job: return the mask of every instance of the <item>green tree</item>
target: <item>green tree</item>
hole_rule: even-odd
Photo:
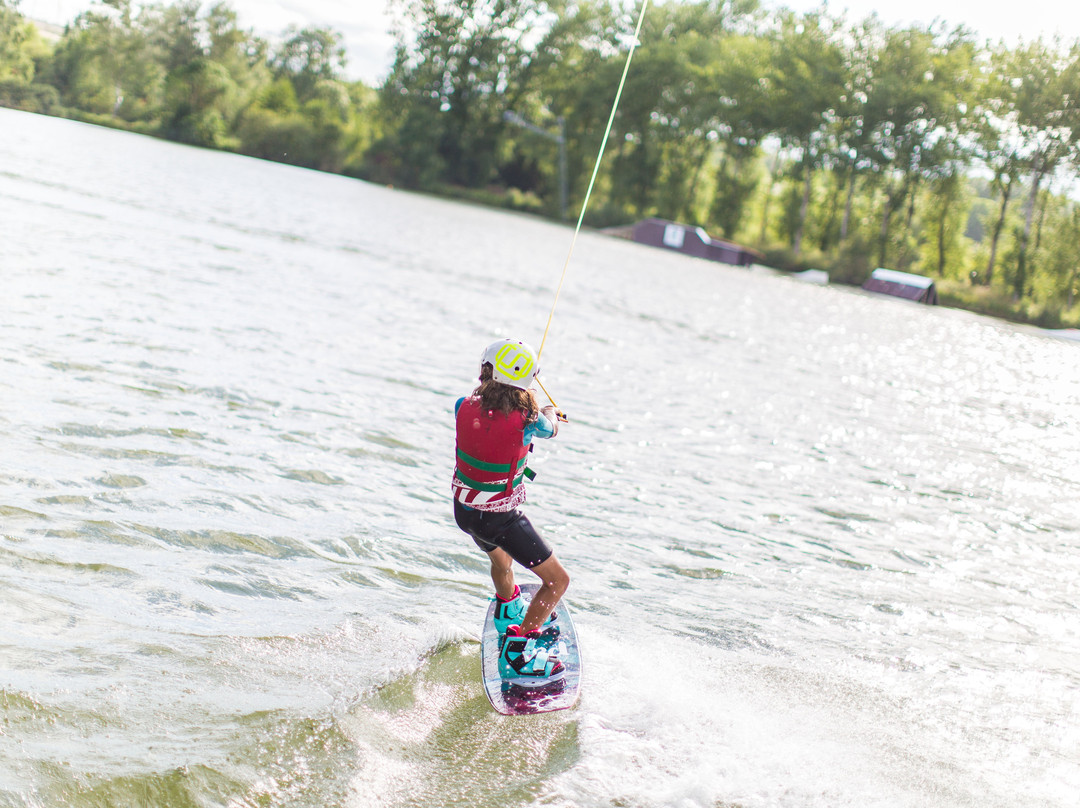
[[[848,45],[844,50],[844,70],[845,84],[835,120],[830,124],[828,141],[830,150],[828,162],[837,176],[836,190],[843,189],[844,204],[836,240],[842,245],[848,240],[856,193],[860,180],[877,166],[873,150],[875,121],[868,119],[870,94],[873,89],[880,44],[884,37],[881,24],[877,17],[870,17],[850,29]]]
[[[1028,175],[1030,182],[1024,224],[1016,254],[1016,268],[1012,276],[1013,294],[1018,299],[1026,295],[1030,278],[1029,247],[1038,195],[1044,181],[1075,156],[1080,126],[1080,50],[1076,45],[1066,55],[1044,44],[1041,40],[996,55],[995,67],[1005,78],[999,85],[1009,89],[1002,109],[1004,120],[1016,133],[1018,140],[1017,154],[1021,170]]]
[[[977,71],[974,46],[965,30],[961,29],[942,42],[935,53],[933,75],[939,90],[932,98],[936,107],[933,118],[934,128],[922,141],[920,148],[919,172],[921,183],[928,188],[930,205],[925,217],[925,229],[931,233],[925,240],[933,245],[928,262],[939,276],[945,276],[948,264],[961,262],[957,245],[965,212],[960,208],[967,200],[964,179],[978,152],[968,134],[973,127],[972,119],[977,97]],[[911,230],[914,216],[914,200],[909,202],[907,227]]]
[[[159,105],[165,70],[155,59],[148,36],[138,23],[131,0],[102,0],[90,10],[79,15],[67,29],[50,62],[47,78],[59,90],[62,100],[67,106],[93,113],[110,115],[128,121],[151,120]]]
[[[17,0],[0,0],[0,105],[40,113],[50,113],[58,104],[59,98],[54,88],[34,81],[37,62],[45,57],[49,50],[39,35],[36,27],[19,14]]]
[[[693,68],[673,37],[650,42],[650,47],[639,50],[627,79],[611,138],[609,204],[633,219],[658,212],[658,202],[674,206],[683,192],[688,141],[701,140],[684,124],[694,86]],[[621,49],[606,72],[616,82],[601,96],[610,107],[627,54]],[[662,21],[657,18],[669,7],[655,7],[650,27],[654,28]],[[675,190],[665,200],[662,182]]]
[[[0,81],[13,79],[28,83],[32,80],[34,73],[34,65],[31,53],[27,46],[31,38],[32,28],[18,11],[18,0],[0,0]]]
[[[155,61],[162,66],[167,73],[184,68],[207,56],[206,49],[203,43],[205,39],[205,26],[200,16],[201,0],[181,0],[165,6],[151,4],[144,7],[139,23],[145,34],[148,46],[154,49]]]
[[[836,120],[843,99],[846,82],[845,61],[838,39],[840,31],[834,21],[817,11],[801,15],[785,10],[780,13],[778,30],[772,38],[773,52],[769,69],[765,77],[774,115],[773,130],[787,148],[798,150],[803,191],[791,235],[792,248],[796,255],[800,253],[811,196],[813,173],[820,165],[825,152],[827,128]]]
[[[928,183],[927,217],[930,224],[926,240],[930,244],[931,256],[927,262],[939,277],[945,277],[949,266],[962,267],[963,263],[961,247],[959,241],[966,216],[961,204],[966,198],[963,175],[958,164],[946,164],[939,173],[932,176]]]
[[[163,106],[162,133],[167,137],[181,142],[210,147],[219,147],[223,145],[227,130],[225,112],[222,102],[236,90],[226,67],[205,57],[198,57],[172,70],[166,78]]]
[[[715,189],[710,212],[710,222],[718,225],[722,234],[731,239],[735,236],[746,215],[751,197],[761,183],[759,160],[762,142],[769,133],[774,119],[768,81],[761,78],[767,74],[771,47],[767,39],[742,33],[733,33],[715,42],[716,48],[704,81],[705,102],[712,107],[711,125],[706,137],[715,137],[723,152],[715,173]]]
[[[1021,166],[1018,156],[1008,145],[1008,136],[1003,134],[1000,138],[994,138],[988,133],[980,133],[978,141],[982,150],[982,160],[992,172],[991,186],[1000,200],[991,230],[988,260],[982,282],[988,286],[992,284],[1001,234],[1005,224],[1010,202],[1021,171]]]
[[[642,136],[651,138],[664,170],[651,205],[672,218],[687,219],[732,237],[742,221],[748,201],[759,182],[756,160],[768,123],[768,105],[760,78],[767,65],[768,45],[761,39],[744,33],[753,24],[756,2],[664,6],[667,16],[654,13],[643,35],[644,46],[631,73],[644,99],[653,101]],[[709,191],[712,200],[701,204],[698,198]]]
[[[237,14],[227,3],[219,2],[210,7],[201,23],[200,41],[205,43],[202,55],[225,67],[237,89],[237,101],[245,103],[273,80],[269,66],[269,45],[265,40],[239,27]]]
[[[562,29],[556,22],[564,3],[535,0],[404,0],[400,5],[410,29],[397,32],[398,45],[394,65],[381,93],[394,132],[389,136],[399,140],[395,166],[387,166],[397,181],[412,185],[436,181],[480,188],[492,178],[497,164],[498,148],[505,129],[503,113],[515,107],[529,83],[529,73],[553,62],[553,39]]]
[[[1065,310],[1073,308],[1080,293],[1080,206],[1074,202],[1059,199],[1054,206],[1048,225],[1050,231],[1038,263],[1043,277],[1040,284],[1044,299],[1055,302]]]
[[[990,187],[999,200],[996,215],[990,230],[988,258],[982,282],[988,286],[993,283],[1000,242],[1014,192],[1023,169],[1023,144],[1016,127],[1018,91],[1021,85],[1013,80],[1012,70],[1013,54],[1002,42],[989,54],[987,66],[978,92],[973,127],[978,158],[991,172]]]
[[[314,95],[320,85],[327,81],[334,81],[339,78],[347,63],[345,51],[341,43],[341,34],[331,29],[315,27],[299,28],[290,25],[283,45],[270,56],[270,65],[275,78],[288,77],[293,84],[301,101],[306,101]]]
[[[355,134],[351,135],[352,109],[348,86],[336,81],[324,81],[312,86],[308,100],[302,103],[291,80],[283,75],[262,89],[251,104],[240,115],[235,129],[241,152],[253,156],[320,170],[338,172],[344,169],[351,145],[355,145]]]
[[[521,91],[506,102],[515,111],[550,128],[560,118],[564,120],[571,207],[577,207],[584,197],[611,108],[611,99],[616,91],[626,52],[616,46],[627,24],[620,23],[612,7],[596,3],[583,3],[568,8],[552,25],[535,67],[524,73]],[[591,223],[607,223],[611,217],[624,221],[609,203],[611,160],[602,161],[588,215]],[[537,144],[535,138],[530,138],[529,153],[538,156],[536,173],[545,179],[544,185],[552,196],[558,181],[556,177],[558,153],[555,143]],[[520,149],[524,133],[520,128],[504,132],[504,143],[512,150]],[[553,200],[547,209],[558,210]]]
[[[918,188],[927,176],[942,172],[942,164],[961,159],[958,147],[954,142],[961,130],[960,115],[966,96],[968,39],[963,29],[943,35],[931,27],[889,30],[877,55],[875,76],[868,88],[864,117],[871,141],[870,156],[883,196],[879,237],[879,265],[888,263],[894,216],[906,208],[901,237],[911,236]]]
[[[346,85],[351,113],[351,121],[347,129],[344,144],[345,157],[342,171],[353,176],[364,176],[366,172],[366,160],[368,152],[381,135],[382,122],[378,110],[378,94],[375,90],[362,82],[357,81]]]

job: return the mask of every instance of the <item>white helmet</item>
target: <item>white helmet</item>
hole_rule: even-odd
[[[528,389],[533,379],[539,371],[536,353],[531,347],[522,341],[503,339],[489,345],[484,351],[481,358],[481,366],[486,363],[492,364],[494,380],[520,389]]]

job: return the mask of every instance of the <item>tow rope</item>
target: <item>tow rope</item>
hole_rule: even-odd
[[[605,131],[576,224],[570,247],[563,268],[537,355],[538,360],[542,353],[559,299],[578,237],[597,177],[600,164],[607,145],[633,56],[637,46],[647,6],[649,0],[643,0],[633,37],[627,56]],[[541,389],[555,408],[558,419],[564,423],[568,420],[537,376],[535,378]]]

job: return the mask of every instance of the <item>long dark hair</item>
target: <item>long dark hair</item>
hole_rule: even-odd
[[[539,412],[535,398],[528,391],[493,380],[493,366],[489,363],[484,363],[481,368],[480,378],[480,385],[474,390],[473,395],[479,397],[482,405],[485,409],[498,411],[508,416],[517,409],[526,416],[526,422],[531,423],[537,419]]]

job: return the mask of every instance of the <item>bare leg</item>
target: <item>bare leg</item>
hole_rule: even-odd
[[[542,626],[568,588],[570,579],[568,574],[553,554],[545,561],[530,569],[542,580],[542,585],[533,598],[520,628],[523,634]]]
[[[491,577],[497,594],[506,601],[512,598],[515,589],[514,576],[512,565],[513,561],[510,555],[504,550],[499,547],[488,553],[491,563]]]

